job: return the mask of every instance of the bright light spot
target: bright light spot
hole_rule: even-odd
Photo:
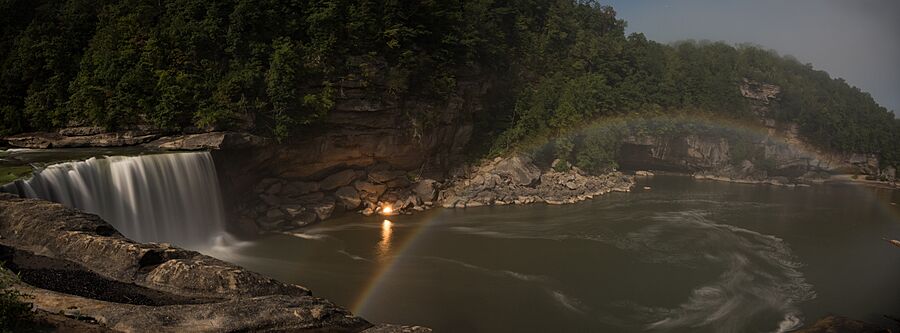
[[[389,215],[393,214],[393,210],[391,206],[386,204],[382,207],[381,212],[382,215]]]
[[[384,220],[382,224],[382,227],[386,229],[387,229],[391,228],[392,224],[393,223],[389,220]]]

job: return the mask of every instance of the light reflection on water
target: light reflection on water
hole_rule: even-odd
[[[379,261],[383,262],[388,261],[392,242],[392,222],[389,220],[385,220],[382,222],[381,239],[377,247],[377,255]]]

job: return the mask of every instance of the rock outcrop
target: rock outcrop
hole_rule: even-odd
[[[218,150],[227,149],[232,150],[249,148],[260,149],[272,143],[272,140],[250,134],[233,132],[208,132],[204,133],[190,134],[168,136],[144,144],[144,146],[152,149],[169,150],[186,150],[190,151],[199,150]]]
[[[384,207],[390,206],[394,213],[406,213],[428,209],[433,206],[440,183],[431,179],[426,179],[407,171],[394,169],[389,164],[382,163],[359,169],[344,169],[318,180],[307,180],[269,177],[262,180],[252,189],[253,196],[245,196],[238,207],[239,221],[244,225],[255,225],[261,231],[285,231],[305,226],[315,222],[327,219],[335,213],[352,212],[368,215],[374,214]]]
[[[0,256],[7,267],[20,274],[23,283],[16,288],[35,297],[31,300],[37,309],[95,323],[114,331],[203,332],[264,331],[279,332],[307,330],[345,332],[357,332],[372,328],[374,332],[411,330],[420,328],[385,325],[375,326],[326,300],[312,296],[306,288],[281,282],[204,255],[164,244],[141,244],[125,238],[97,216],[70,209],[58,204],[39,200],[14,198],[3,194],[0,198]]]
[[[56,132],[44,132],[26,133],[10,136],[3,139],[11,146],[22,148],[34,148],[38,149],[53,148],[96,147],[109,147],[132,146],[146,143],[161,137],[162,133],[150,128],[142,128],[113,132],[107,132],[98,127],[77,127],[62,129]]]
[[[572,203],[588,199],[614,191],[628,192],[634,183],[633,179],[618,172],[613,172],[598,176],[587,175],[574,166],[566,172],[559,172],[552,169],[544,171],[537,167],[528,156],[518,154],[505,158],[498,158],[475,167],[469,167],[455,173],[457,177],[451,180],[451,185],[440,192],[439,203],[446,208],[454,207],[459,208],[492,205],[523,204],[537,203],[558,204]]]
[[[698,178],[753,183],[788,184],[800,184],[822,182],[834,174],[845,174],[864,175],[866,179],[890,182],[896,181],[896,169],[892,166],[880,165],[878,158],[874,154],[830,153],[817,148],[801,139],[796,124],[778,123],[771,115],[773,109],[779,102],[780,86],[747,80],[740,87],[741,94],[750,100],[751,109],[757,115],[761,131],[748,132],[740,128],[731,128],[736,133],[743,133],[740,140],[752,140],[738,152],[723,135],[689,133],[662,135],[633,135],[624,140],[618,162],[621,167],[637,170],[648,169],[692,173]]]

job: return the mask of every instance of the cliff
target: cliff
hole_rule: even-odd
[[[862,175],[872,180],[894,181],[897,177],[895,166],[883,165],[875,154],[829,152],[818,148],[801,138],[796,124],[775,121],[773,109],[779,102],[781,88],[775,85],[757,82],[745,79],[739,87],[741,94],[751,102],[751,109],[756,116],[757,125],[746,128],[728,128],[729,132],[744,132],[739,138],[742,151],[738,151],[734,141],[723,135],[715,133],[681,133],[673,135],[630,135],[624,139],[618,160],[619,165],[627,169],[640,170],[649,169],[691,173],[700,178],[749,182],[766,182],[782,184],[824,181],[832,175],[841,174]]]

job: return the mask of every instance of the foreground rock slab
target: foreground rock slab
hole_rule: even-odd
[[[116,331],[131,332],[225,332],[244,331],[283,332],[302,331],[357,332],[376,327],[325,299],[314,297],[306,288],[280,282],[205,255],[164,244],[137,243],[124,237],[99,217],[46,201],[18,198],[8,195],[0,195],[0,257],[8,268],[21,274],[23,283],[16,288],[34,296],[33,303],[38,310],[58,313]],[[380,325],[377,331],[405,331],[416,327]]]

